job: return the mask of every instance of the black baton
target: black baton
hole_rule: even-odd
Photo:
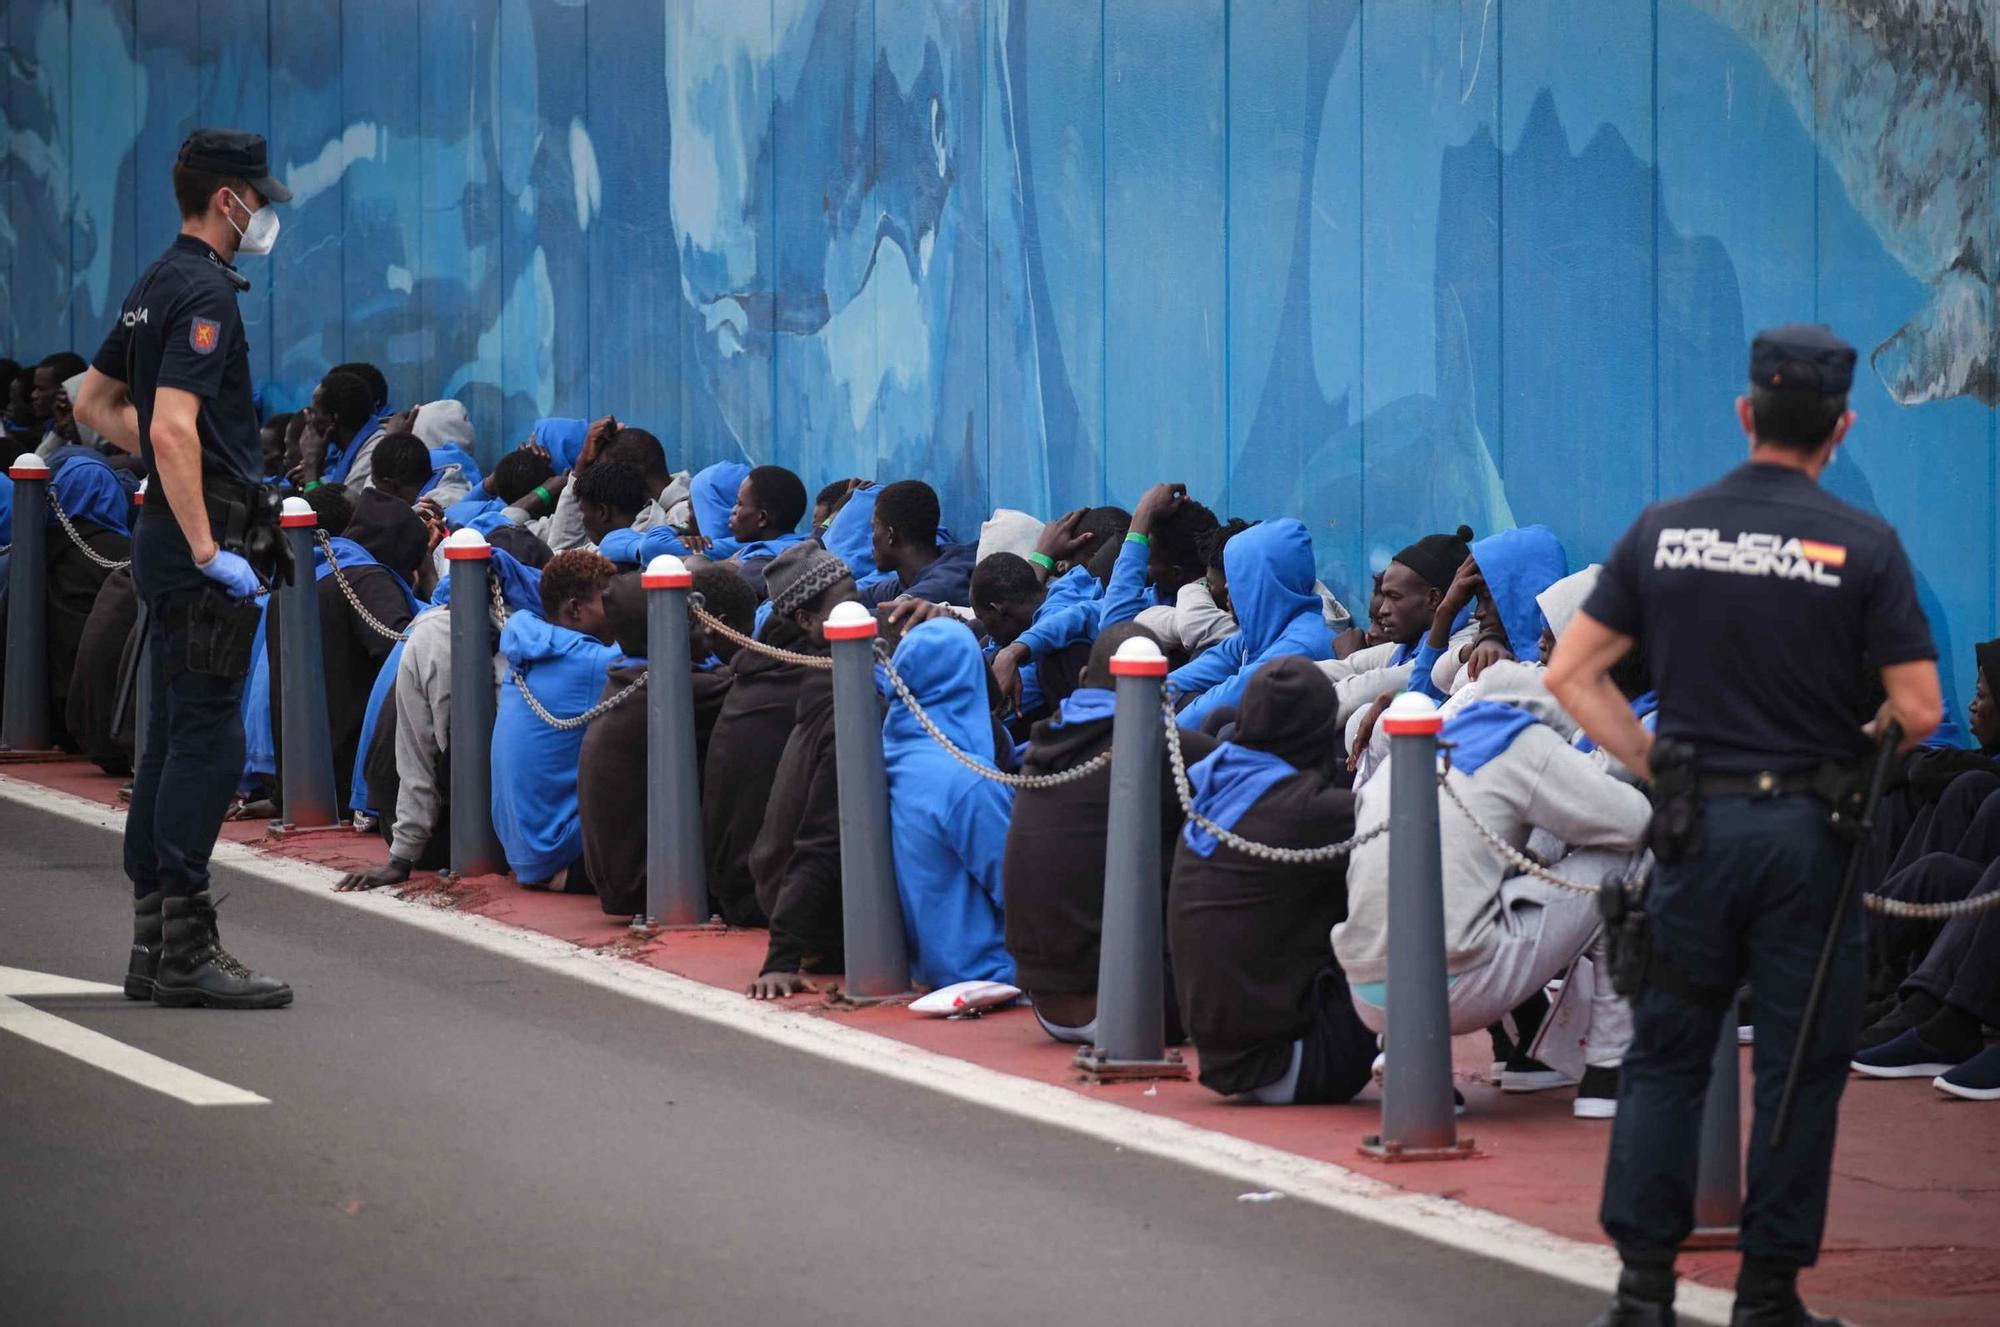
[[[1803,1011],[1799,1031],[1772,1129],[1772,1149],[1783,1147],[1800,1074],[1817,1026],[1834,958],[1840,942],[1844,919],[1857,886],[1861,863],[1870,845],[1876,810],[1896,761],[1902,736],[1900,725],[1891,718],[1883,732],[1861,808],[1856,837],[1851,847],[1838,897]]]

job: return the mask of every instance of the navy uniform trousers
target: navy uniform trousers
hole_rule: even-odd
[[[1702,1108],[1715,1045],[1740,983],[1751,985],[1756,1018],[1754,1116],[1739,1246],[1746,1253],[1805,1267],[1816,1261],[1824,1226],[1838,1108],[1862,1019],[1865,945],[1858,898],[1840,921],[1842,937],[1813,1043],[1804,1064],[1784,1149],[1772,1149],[1771,1132],[1817,963],[1836,905],[1847,845],[1830,830],[1825,802],[1803,795],[1771,798],[1711,797],[1704,800],[1703,844],[1697,854],[1656,870],[1646,900],[1656,961],[1672,965],[1693,995],[1650,982],[1634,1002],[1634,1039],[1620,1072],[1620,1092],[1601,1211],[1601,1224],[1622,1250],[1670,1255],[1692,1230]]]

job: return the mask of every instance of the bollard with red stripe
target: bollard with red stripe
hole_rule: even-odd
[[[505,872],[506,859],[492,826],[490,750],[497,705],[493,666],[494,643],[490,607],[490,547],[479,531],[465,527],[449,535],[441,546],[450,579],[451,697],[450,875],[461,877]]]
[[[0,752],[17,756],[38,756],[50,751],[51,734],[47,656],[47,532],[44,518],[51,471],[43,459],[29,451],[16,458],[8,472],[15,487],[12,549],[9,572],[4,705],[0,705]]]
[[[1164,903],[1161,894],[1160,791],[1164,736],[1161,696],[1169,662],[1152,639],[1138,636],[1120,645],[1110,664],[1116,695],[1105,856],[1096,1032],[1093,1044],[1077,1052],[1074,1063],[1092,1082],[1189,1077],[1189,1069],[1179,1054],[1165,1047]]]
[[[641,577],[647,605],[647,731],[646,920],[655,926],[690,927],[708,924],[711,914],[704,859],[691,672],[688,599],[693,577],[680,558],[663,554],[651,560]]]
[[[282,815],[275,829],[281,833],[330,828],[340,825],[332,754],[314,563],[316,515],[303,498],[291,497],[283,502],[279,524],[290,548],[296,573],[276,591],[280,618],[280,645],[277,672],[281,687]]]
[[[1478,1155],[1470,1139],[1457,1138],[1451,1056],[1451,1035],[1445,953],[1441,847],[1437,777],[1437,739],[1444,722],[1429,697],[1406,691],[1394,700],[1380,722],[1391,740],[1388,946],[1385,1063],[1380,1134],[1363,1139],[1362,1153],[1389,1161],[1460,1159]]]
[[[851,601],[836,606],[823,629],[832,651],[846,992],[848,999],[881,1000],[907,995],[910,986],[907,945],[892,856],[886,770],[882,745],[882,710],[874,679],[875,615],[861,603]]]

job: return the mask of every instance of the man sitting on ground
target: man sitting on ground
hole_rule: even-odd
[[[750,470],[740,484],[729,518],[728,533],[737,544],[729,560],[749,581],[762,599],[764,595],[764,572],[770,561],[785,549],[805,539],[795,529],[807,513],[807,495],[800,477],[784,467],[765,465]]]
[[[763,966],[747,993],[758,999],[783,998],[808,989],[805,972],[839,972],[844,964],[838,791],[835,764],[832,677],[827,670],[805,669],[798,683],[791,728],[781,753],[748,861],[759,911],[769,919],[770,935]],[[822,656],[829,651],[823,627],[834,606],[856,598],[855,584],[846,563],[809,541],[787,549],[771,562],[766,574],[772,622],[785,620],[797,634],[797,651]]]
[[[650,505],[643,476],[635,466],[616,460],[599,460],[576,478],[565,492],[565,497],[574,494],[574,508],[581,522],[582,541],[572,546],[595,548],[623,570],[642,565],[627,549],[604,550],[603,546],[613,531],[632,531],[643,510]]]
[[[1183,829],[1173,858],[1168,931],[1180,1006],[1199,1056],[1201,1083],[1218,1093],[1272,1105],[1345,1102],[1367,1082],[1376,1044],[1355,1014],[1341,966],[1326,949],[1325,931],[1346,916],[1348,887],[1343,862],[1299,864],[1248,856],[1191,819]],[[1311,847],[1346,839],[1353,830],[1353,799],[1339,779],[1339,734],[1332,688],[1305,658],[1281,657],[1257,671],[1243,691],[1235,735],[1189,769],[1194,811],[1213,826],[1255,842],[1283,848]]]
[[[1028,662],[1020,641],[1025,633],[1056,615],[1066,615],[1082,605],[1054,601],[1054,587],[1062,583],[1061,578],[1045,586],[1029,562],[1012,553],[994,553],[977,565],[968,588],[970,601],[993,646],[993,672],[998,690],[1010,713],[1029,723],[1040,719],[1074,690],[1094,633],[1079,636],[1069,646],[1042,655],[1037,662]]]
[[[579,756],[578,793],[585,869],[607,915],[628,917],[643,912],[646,903],[648,710],[643,698],[634,698],[598,716],[586,729]],[[637,572],[614,577],[605,593],[606,614],[622,656],[610,666],[600,702],[630,687],[649,672],[647,593]],[[707,746],[733,677],[724,661],[737,653],[735,644],[711,634],[704,622],[689,613],[689,648],[698,778]],[[691,590],[702,597],[705,611],[741,633],[751,631],[756,599],[740,576],[720,566],[696,569]],[[608,462],[589,471],[596,475]]]
[[[571,549],[552,558],[540,579],[541,614],[515,613],[508,618],[500,643],[511,673],[501,690],[492,744],[492,810],[495,832],[517,877],[526,888],[591,892],[581,870],[582,836],[577,807],[577,766],[583,730],[554,728],[530,707],[528,692],[551,717],[568,718],[584,712],[599,699],[606,671],[619,657],[605,614],[602,595],[615,570],[599,553]]]
[[[1087,1045],[1094,1042],[1111,776],[1108,767],[1061,787],[1019,789],[1014,799],[1004,864],[1006,946],[1043,1029],[1057,1041]],[[1065,698],[1051,717],[1034,725],[1021,773],[1042,776],[1057,774],[1096,759],[1110,748],[1115,705],[1110,661],[1128,639],[1155,639],[1135,622],[1106,628],[1093,644],[1078,689]],[[1170,766],[1163,751],[1159,781],[1162,900],[1166,899],[1182,814]],[[1215,744],[1200,733],[1183,735],[1183,754],[1190,764],[1206,757]],[[1170,1041],[1181,1023],[1170,979],[1166,989]]]
[[[342,890],[370,889],[404,883],[415,869],[438,869],[448,864],[451,727],[451,677],[450,580],[438,586],[434,605],[420,614],[406,630],[406,640],[392,657],[396,671],[391,703],[378,720],[376,752],[386,745],[388,760],[371,760],[367,773],[374,805],[381,814],[379,829],[391,847],[386,867],[346,875],[335,887]],[[490,642],[497,676],[503,676],[508,664],[499,647],[505,617],[542,612],[539,573],[496,545],[488,562],[488,577],[499,587],[502,607],[489,604]]]
[[[916,479],[887,484],[875,501],[872,524],[872,558],[875,568],[892,574],[860,594],[863,603],[872,606],[905,596],[932,602],[964,605],[970,603],[970,582],[977,551],[973,544],[938,544],[940,509],[937,493],[927,484]]]
[[[328,373],[314,389],[305,413],[307,422],[300,439],[301,453],[290,476],[298,486],[343,482],[348,458],[361,432],[373,421],[375,408],[370,389],[363,379],[351,373],[336,371]]]
[[[893,858],[910,950],[913,979],[932,990],[964,980],[1013,981],[1014,966],[1005,949],[1003,866],[1012,799],[1009,788],[976,774],[938,745],[900,698],[891,694],[883,731],[890,800]],[[989,708],[986,671],[978,643],[969,628],[957,621],[938,617],[905,633],[892,656],[894,667],[933,722],[969,760],[982,767],[994,768],[996,731]]]
[[[1228,599],[1240,631],[1169,675],[1168,683],[1181,694],[1195,697],[1179,711],[1183,728],[1199,728],[1214,711],[1239,704],[1252,673],[1277,658],[1298,657],[1313,661],[1332,659],[1331,636],[1316,592],[1311,539],[1301,522],[1287,517],[1250,527],[1229,540],[1224,551]]]
[[[1503,660],[1483,670],[1480,698],[1447,719],[1440,740],[1453,744],[1449,783],[1473,818],[1447,811],[1442,824],[1445,938],[1451,1024],[1454,1035],[1489,1027],[1529,1000],[1587,950],[1600,930],[1595,894],[1566,890],[1524,874],[1474,826],[1474,819],[1517,849],[1525,849],[1534,830],[1543,830],[1569,849],[1559,872],[1563,878],[1593,887],[1642,849],[1652,809],[1643,793],[1611,776],[1572,744],[1578,726],[1546,690],[1539,668]],[[1389,850],[1385,836],[1358,847],[1349,869],[1350,915],[1333,933],[1335,951],[1353,983],[1354,1004],[1364,1023],[1378,1032],[1385,1027]],[[1593,1003],[1587,1062],[1594,1065],[1616,1064],[1630,1038],[1630,1015],[1621,1002]],[[1391,795],[1390,754],[1375,777],[1358,787],[1357,831],[1364,833],[1388,821]],[[1615,1100],[1615,1075],[1599,1075],[1589,1089]]]
[[[750,857],[763,825],[778,767],[794,726],[800,691],[811,669],[746,647],[731,662],[734,678],[712,731],[703,771],[702,815],[708,886],[720,913],[731,926],[760,927],[768,923],[759,902]],[[806,653],[810,644],[792,615],[772,613],[755,636],[760,643],[791,653]],[[762,591],[765,569],[761,569],[753,594]],[[809,552],[801,542],[794,557],[805,557]],[[732,574],[740,574],[732,564],[716,564]]]

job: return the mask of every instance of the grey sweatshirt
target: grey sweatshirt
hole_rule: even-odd
[[[1569,744],[1577,728],[1542,684],[1539,670],[1511,662],[1491,666],[1481,677],[1481,699],[1522,708],[1540,720],[1517,735],[1507,749],[1469,776],[1455,769],[1447,778],[1476,818],[1517,849],[1525,847],[1538,827],[1573,848],[1599,847],[1637,852],[1652,814],[1645,795],[1613,778]],[[1447,973],[1458,974],[1477,967],[1492,944],[1503,882],[1516,871],[1446,798],[1440,798]],[[1335,954],[1351,982],[1376,982],[1386,978],[1389,843],[1384,835],[1355,850],[1348,872],[1349,914],[1331,933]],[[1391,780],[1385,768],[1357,790],[1356,833],[1381,825],[1389,818]]]
[[[405,861],[416,861],[429,844],[446,793],[437,785],[441,758],[449,749],[451,694],[450,610],[444,605],[423,611],[409,626],[393,693],[396,709],[395,755],[399,782],[392,853]],[[496,652],[493,659],[496,694],[506,667],[505,656]]]

